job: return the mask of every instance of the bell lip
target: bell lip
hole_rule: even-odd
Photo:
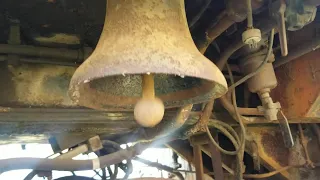
[[[220,85],[222,87],[224,87],[226,94],[228,87],[227,82],[224,76],[220,70],[217,66],[198,51],[189,53],[193,53],[193,57],[186,62],[173,59],[174,63],[178,63],[183,65],[168,66],[172,61],[164,58],[165,63],[158,60],[149,63],[144,65],[138,65],[138,63],[134,63],[123,65],[123,63],[113,64],[110,66],[106,66],[106,62],[100,60],[96,64],[94,60],[98,59],[99,55],[98,56],[95,50],[88,59],[77,68],[71,79],[69,87],[69,91],[73,91],[73,89],[81,84],[90,82],[91,81],[109,76],[132,75],[139,75],[152,73],[153,74],[167,74],[179,76],[184,77],[192,77],[201,79],[213,82]],[[195,66],[199,65],[203,69],[198,70]],[[158,65],[157,62],[161,62],[160,68]],[[190,64],[190,62],[198,62],[195,64]]]
[[[106,98],[98,95],[93,92],[90,92],[98,96],[94,97],[86,99],[86,98],[82,99],[84,96],[70,98],[75,102],[77,102],[78,105],[98,110],[109,111],[133,111],[136,103],[140,98],[138,97],[114,96],[105,100]],[[206,89],[205,93],[187,97],[183,99],[173,100],[163,100],[163,96],[156,96],[164,101],[165,109],[177,108],[183,106],[187,104],[197,104],[209,101],[211,99],[216,99],[224,95],[227,90],[226,88],[220,85],[210,81],[204,80],[208,82],[207,83],[212,85],[211,88],[205,87],[205,85],[197,86],[194,88],[202,89]],[[173,97],[177,97],[173,95],[176,93],[171,93],[164,96]],[[134,99],[136,100],[128,104],[129,101],[127,99]],[[69,90],[70,97],[72,97],[71,95],[74,91]],[[193,91],[189,89],[185,89],[186,92],[191,92]],[[179,97],[180,91],[175,94]],[[122,104],[118,102],[124,102],[127,104]],[[81,89],[81,83],[78,87]],[[214,97],[210,95],[214,93]],[[203,96],[208,98],[200,98]],[[107,92],[102,94],[108,94]],[[101,102],[100,99],[104,99]],[[110,103],[106,103],[107,100]],[[81,91],[79,89],[79,94]],[[188,94],[184,93],[182,94]]]
[[[88,69],[83,67],[88,65],[84,64],[89,63],[90,57],[89,59],[76,70],[70,82],[69,91],[69,95],[73,101],[78,103],[79,105],[84,106],[95,109],[104,110],[114,109],[115,110],[127,110],[130,105],[126,106],[116,106],[105,107],[101,105],[92,103],[88,103],[84,100],[85,101],[81,100],[80,96],[83,96],[81,89],[85,84],[97,79],[103,78],[107,76],[122,76],[122,73],[114,73],[108,71],[108,67],[99,65],[98,66],[100,70],[96,71],[88,71],[93,72],[92,74],[88,73],[81,73]],[[222,96],[226,93],[228,89],[226,80],[221,71],[210,61],[206,58],[199,52],[198,58],[192,58],[195,60],[199,60],[201,57],[204,64],[205,64],[206,72],[210,72],[210,75],[201,73],[192,75],[186,74],[182,76],[188,77],[198,78],[207,81],[213,85],[212,89],[205,92],[206,93],[210,93],[214,92],[214,96],[209,98],[218,98]],[[141,68],[140,66],[139,66],[129,68],[137,70],[125,73],[129,75],[149,74],[147,73],[160,74],[164,74],[179,75],[178,73],[170,73],[170,71],[165,71],[161,68],[153,67],[154,71],[152,71],[149,69]],[[209,99],[203,99],[200,101],[192,101],[192,103],[200,103],[205,102],[209,100]],[[166,109],[170,108],[179,107],[184,104],[170,106],[166,105]],[[129,109],[133,111],[133,103]],[[100,72],[109,72],[107,73],[94,73],[99,71]],[[88,66],[95,69],[97,67]],[[196,99],[196,97],[192,97],[191,99]],[[116,66],[111,68],[117,68]],[[122,72],[121,70],[117,72]],[[182,102],[183,100],[179,100]],[[202,86],[198,87],[201,88]]]

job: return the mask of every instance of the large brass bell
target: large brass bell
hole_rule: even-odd
[[[218,98],[227,92],[227,83],[221,71],[198,51],[191,37],[187,24],[184,6],[184,0],[108,0],[104,27],[96,49],[92,54],[76,71],[71,80],[69,92],[71,98],[80,105],[96,109],[105,110],[132,110],[139,99],[140,101],[143,93],[143,98],[156,99],[157,101],[156,109],[160,107],[163,101],[165,108],[176,107],[191,103],[200,103],[208,100],[211,98]],[[149,127],[156,125],[161,119],[163,114],[159,113],[158,118],[155,122],[146,120],[138,121],[141,125]],[[151,93],[142,91],[143,84],[151,84]],[[146,108],[142,114],[146,115],[154,113],[144,106]]]

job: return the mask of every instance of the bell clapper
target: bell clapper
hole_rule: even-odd
[[[148,127],[153,127],[159,123],[162,119],[164,115],[164,105],[161,99],[155,97],[154,83],[154,79],[153,74],[145,74],[143,75],[142,76],[142,97],[136,104],[134,110],[134,115],[135,119],[141,126]]]

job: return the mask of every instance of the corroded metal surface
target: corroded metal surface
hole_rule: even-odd
[[[320,24],[315,21],[315,22],[298,31],[292,32],[288,32],[289,44],[289,54],[288,59],[293,59],[286,64],[276,68],[276,74],[278,82],[278,86],[272,91],[272,97],[277,101],[279,101],[285,114],[289,119],[296,118],[320,118],[320,109],[319,105],[320,87],[320,51],[317,47],[315,39],[319,39],[319,32]],[[275,64],[276,65],[282,62],[283,58],[276,59]],[[302,46],[305,44],[309,44],[310,45]]]
[[[285,148],[284,144],[282,140],[281,133],[278,129],[270,127],[248,127],[247,146],[255,142],[257,153],[261,160],[262,165],[271,170],[279,169],[288,165],[301,165],[305,164],[305,166],[298,169],[297,168],[293,168],[287,171],[281,172],[282,177],[286,179],[300,179],[311,180],[318,179],[319,175],[318,168],[313,169],[312,167],[307,165],[307,156],[310,155],[310,161],[314,163],[318,163],[320,159],[318,155],[319,147],[319,143],[316,134],[312,133],[309,125],[305,125],[304,133],[306,142],[306,146],[302,145],[297,131],[293,131],[295,139],[294,138],[295,144],[292,148]],[[247,147],[246,150],[251,156],[253,153],[252,149]]]
[[[0,63],[0,81],[3,88],[0,92],[0,106],[19,106],[30,107],[34,106],[39,107],[74,107],[77,105],[72,102],[68,96],[67,91],[69,82],[75,70],[75,67],[70,67],[47,65],[34,65],[26,64],[14,67],[15,66],[6,66],[5,63]]]
[[[141,96],[141,74],[155,73],[155,82],[156,96],[163,100],[166,107],[172,107],[181,106],[185,104],[202,102],[213,97],[219,97],[225,93],[227,85],[225,79],[219,69],[199,52],[194,44],[189,31],[184,10],[184,0],[163,1],[159,0],[143,0],[137,1],[113,0],[109,0],[107,4],[107,12],[104,29],[96,49],[90,57],[78,68],[73,77],[70,84],[70,97],[81,105],[97,109],[106,109],[114,107],[128,109],[132,109],[134,105]]]
[[[253,140],[257,147],[258,153],[263,164],[267,167],[271,169],[278,169],[287,165],[288,165],[288,160],[289,149],[287,149],[284,145],[283,139],[280,131],[276,131],[272,128],[267,129],[269,128],[264,129],[260,128],[250,128],[249,133],[250,131],[250,135],[253,139]],[[284,177],[288,178],[290,174],[286,171],[285,171],[281,173]]]
[[[320,50],[316,50],[297,59],[291,62],[276,70],[276,73],[278,81],[278,85],[272,93],[273,98],[281,103],[282,108],[284,112],[288,118],[293,118],[306,117],[319,118],[319,113],[320,111],[318,98],[320,94],[320,63],[319,59],[320,55]]]

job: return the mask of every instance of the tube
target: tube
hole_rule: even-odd
[[[90,160],[81,160],[59,159],[55,159],[33,158],[16,158],[6,159],[0,160],[0,171],[1,173],[6,171],[22,169],[31,169],[43,171],[59,170],[62,171],[72,171],[91,170],[98,169],[115,164],[122,162],[123,160],[130,159],[141,153],[145,149],[148,147],[148,144],[143,144],[141,143],[136,145],[131,148],[120,150],[114,153],[104,156]]]
[[[244,108],[238,107],[238,110],[241,115],[250,115],[263,116],[264,114],[265,113],[261,112],[256,108]],[[228,110],[227,111],[233,114],[235,113],[235,111],[232,104],[231,103],[227,98],[226,94],[225,96],[220,97],[220,101],[224,108]]]

